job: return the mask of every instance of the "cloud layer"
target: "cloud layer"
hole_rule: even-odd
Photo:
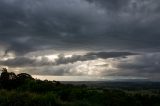
[[[127,56],[133,55],[137,55],[136,53],[124,52],[99,52],[93,53],[95,52],[91,52],[83,55],[73,55],[70,57],[65,57],[65,55],[61,54],[57,56],[59,57],[53,60],[49,60],[49,58],[45,57],[41,57],[40,59],[36,58],[26,57],[22,57],[22,56],[10,59],[0,61],[0,64],[6,66],[17,67],[36,66],[40,66],[53,65],[51,66],[57,65],[73,63],[80,61],[82,62],[83,61],[95,60],[100,58],[100,59],[117,58],[123,58]]]
[[[32,51],[48,49],[64,49],[69,48],[70,50],[79,49],[84,49],[88,50],[101,49],[105,50],[112,49],[133,50],[131,49],[148,50],[154,50],[159,51],[159,40],[160,42],[159,31],[160,24],[158,20],[160,19],[159,10],[159,2],[156,0],[150,0],[146,1],[142,0],[103,0],[67,0],[44,0],[46,1],[38,0],[33,1],[29,0],[0,0],[0,15],[1,25],[0,23],[1,32],[0,36],[1,42],[8,46],[6,48],[7,51],[13,51],[19,54],[27,53]]]
[[[41,74],[46,73],[44,74],[50,73],[53,68],[58,75],[63,75],[63,73],[71,76],[73,72],[71,69],[79,70],[74,73],[78,75],[88,74],[87,71],[82,74],[78,67],[87,62],[96,61],[100,59],[108,61],[112,57],[112,65],[106,65],[103,69],[97,65],[96,69],[100,71],[99,75],[109,75],[108,72],[111,75],[116,75],[145,76],[151,78],[155,76],[159,80],[158,74],[159,66],[151,63],[158,63],[160,48],[160,29],[159,31],[160,23],[160,2],[156,0],[22,0],[1,0],[0,3],[0,58],[1,56],[0,65],[13,68],[21,67],[29,68],[34,69],[41,65],[41,70],[51,70],[49,71],[42,71]],[[59,57],[53,61],[45,56],[49,54],[55,54]],[[34,58],[37,56],[43,57],[42,61]],[[126,62],[120,61],[123,60],[121,57],[126,57]],[[74,53],[72,52],[82,52],[83,50],[84,54]],[[45,67],[48,65],[55,65],[52,67]],[[67,52],[71,57],[66,57]],[[134,55],[139,52],[140,56]],[[110,72],[104,69],[108,70],[110,66]],[[61,65],[63,64],[68,64],[65,66]],[[156,73],[152,75],[150,72]],[[135,57],[130,59],[131,56]]]

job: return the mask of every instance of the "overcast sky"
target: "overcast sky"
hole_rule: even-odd
[[[0,0],[0,67],[7,67],[9,71],[13,71],[17,73],[25,72],[34,75],[38,75],[45,76],[43,75],[58,76],[73,76],[71,79],[75,80],[74,76],[77,76],[82,79],[87,76],[87,77],[98,78],[97,80],[112,77],[116,79],[120,78],[129,79],[137,79],[160,80],[160,20],[160,1],[156,0]]]

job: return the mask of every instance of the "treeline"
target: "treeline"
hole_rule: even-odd
[[[147,93],[135,91],[134,92],[123,90],[108,89],[87,87],[86,85],[81,85],[77,86],[70,84],[63,84],[57,81],[52,81],[44,80],[44,81],[32,78],[32,76],[26,73],[21,73],[16,75],[16,74],[12,72],[8,72],[7,69],[3,68],[0,78],[0,106],[160,106],[160,92],[158,91],[155,93],[149,92]]]
[[[26,73],[21,73],[16,75],[14,72],[8,72],[6,68],[3,68],[2,71],[0,78],[0,87],[1,89],[12,90],[16,89],[17,91],[17,89],[20,90],[32,91],[41,93],[44,92],[50,91],[52,90],[59,85],[60,85],[60,82],[56,81],[52,81],[44,80],[44,81],[37,79],[35,79],[30,75]]]
[[[13,72],[8,72],[6,68],[3,68],[2,71],[0,78],[0,87],[6,89],[13,89],[18,87],[25,83],[26,80],[34,80],[31,75],[30,75],[26,73],[21,73],[17,75]]]

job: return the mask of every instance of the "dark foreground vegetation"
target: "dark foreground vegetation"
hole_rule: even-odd
[[[146,88],[148,89],[142,88],[134,89],[126,89],[118,88],[118,90],[115,86],[112,90],[112,88],[102,87],[93,87],[82,84],[77,85],[69,84],[63,84],[59,82],[55,81],[48,81],[46,80],[42,81],[37,79],[33,79],[31,75],[24,73],[19,74],[17,75],[14,73],[10,73],[4,68],[2,71],[0,78],[0,106],[160,106],[160,90],[158,89]]]

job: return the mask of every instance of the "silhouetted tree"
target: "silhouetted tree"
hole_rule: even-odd
[[[19,86],[23,84],[25,84],[25,81],[33,80],[32,76],[26,73],[19,73],[21,74],[17,74],[16,81],[18,83],[18,87]]]
[[[26,80],[30,80],[33,79],[32,76],[26,73],[21,73],[17,75],[13,72],[8,72],[6,68],[3,68],[2,71],[0,78],[0,83],[3,88],[8,89],[16,88],[16,87],[20,86],[25,83]]]
[[[0,78],[0,80],[4,81],[5,79],[5,81],[10,80],[15,80],[17,76],[16,75],[14,72],[8,72],[6,68],[3,68],[2,71]]]
[[[3,81],[9,80],[9,73],[8,73],[6,68],[3,68],[2,71],[1,75],[0,80]]]
[[[0,71],[2,71],[0,79],[0,82],[3,88],[8,88],[9,86],[9,74],[6,68],[4,68]]]
[[[17,79],[20,80],[26,80],[33,79],[32,76],[26,73],[21,73],[17,75]]]

